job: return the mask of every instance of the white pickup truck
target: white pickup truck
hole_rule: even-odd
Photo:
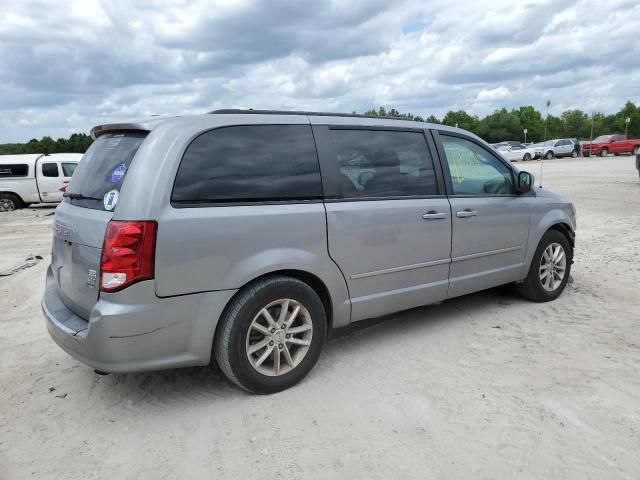
[[[526,161],[538,158],[542,156],[543,152],[542,148],[531,145],[526,146],[524,145],[520,146],[508,145],[501,145],[496,148],[502,155],[506,159],[511,162],[520,161]]]
[[[10,211],[28,206],[33,203],[53,203],[62,201],[62,196],[71,177],[83,154],[69,153],[47,155],[39,154],[5,155],[0,156],[0,212]]]

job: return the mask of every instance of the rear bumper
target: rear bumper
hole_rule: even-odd
[[[88,321],[77,316],[64,305],[60,296],[50,267],[49,266],[42,306],[50,336],[66,352],[88,366],[106,372],[133,372],[209,364],[213,337],[219,316],[235,291],[210,292],[167,298],[157,298],[153,281],[141,282],[115,294],[103,294],[92,310]]]

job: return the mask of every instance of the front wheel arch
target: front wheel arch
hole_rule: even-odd
[[[562,223],[558,223],[551,226],[547,231],[554,230],[558,231],[564,235],[567,239],[572,249],[576,248],[575,247],[575,234],[569,225]]]

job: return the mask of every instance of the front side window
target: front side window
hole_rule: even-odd
[[[58,177],[59,175],[57,163],[43,163],[42,166],[42,173],[44,177]]]
[[[440,136],[442,140],[451,176],[454,195],[476,195],[480,196],[510,194],[514,194],[515,190],[511,170],[502,162],[488,151],[473,142],[463,138],[445,135],[441,133]]]
[[[186,150],[176,175],[172,197],[174,203],[201,203],[310,200],[322,198],[322,188],[318,161],[310,125],[256,125],[226,127],[203,133],[192,142]]]
[[[417,196],[438,195],[437,184],[433,161],[429,154],[424,136],[421,132],[331,129],[331,134],[338,161],[342,198]]]

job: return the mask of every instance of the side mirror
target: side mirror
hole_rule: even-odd
[[[534,181],[534,177],[531,173],[524,171],[519,171],[517,179],[517,185],[516,190],[517,188],[518,193],[527,193],[532,189]]]

